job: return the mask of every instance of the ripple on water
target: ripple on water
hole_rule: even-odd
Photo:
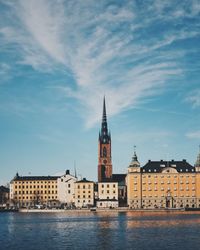
[[[167,212],[154,213],[150,212],[103,212],[99,213],[83,212],[64,213],[0,213],[0,249],[19,250],[27,249],[31,250],[35,249],[39,250],[48,249],[101,249],[163,249],[179,249],[184,250],[188,249],[199,250],[200,236],[200,213],[183,213],[175,212],[171,213]]]

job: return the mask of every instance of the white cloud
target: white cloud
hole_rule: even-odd
[[[198,131],[189,132],[186,134],[186,138],[187,137],[191,139],[200,139],[200,130]]]
[[[186,99],[186,101],[192,104],[193,108],[195,108],[200,107],[200,89],[196,89],[195,91],[192,91]]]
[[[100,119],[102,96],[106,95],[109,115],[115,115],[137,104],[141,99],[161,92],[171,78],[182,75],[183,71],[180,65],[180,58],[184,55],[180,53],[177,58],[177,52],[166,48],[178,41],[197,36],[199,32],[195,26],[191,30],[187,27],[176,29],[168,30],[163,34],[153,36],[150,34],[146,40],[141,38],[145,32],[150,32],[153,24],[157,19],[166,18],[164,10],[170,6],[162,1],[154,1],[153,5],[147,4],[146,8],[138,8],[135,3],[131,1],[121,7],[102,1],[96,2],[88,0],[84,1],[42,0],[20,0],[16,2],[11,1],[7,2],[12,19],[15,17],[15,23],[1,26],[0,31],[4,38],[4,43],[9,42],[15,45],[21,55],[20,63],[27,64],[38,70],[52,70],[59,67],[63,67],[73,75],[76,85],[73,90],[68,86],[62,89],[66,95],[78,99],[82,107],[82,114],[87,117],[86,126],[91,127]],[[198,7],[197,1],[192,1],[190,13],[186,10],[182,3],[179,13],[176,6],[170,10],[169,16],[181,17],[188,13],[196,16]]]

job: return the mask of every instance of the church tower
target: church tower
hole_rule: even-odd
[[[105,98],[104,96],[103,105],[103,113],[101,127],[101,131],[99,132],[98,151],[98,182],[101,182],[111,178],[112,176],[112,169],[111,150],[111,136],[109,131],[108,130],[107,122],[106,109]]]

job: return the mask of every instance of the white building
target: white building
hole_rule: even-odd
[[[110,181],[111,182],[99,182],[98,185],[98,199],[96,203],[97,207],[102,208],[114,208],[118,207],[118,184],[119,183]]]
[[[70,205],[74,204],[74,192],[75,188],[74,184],[77,180],[77,178],[75,176],[71,175],[69,170],[66,170],[66,174],[57,179],[58,193],[58,200],[62,203],[68,206],[72,206]]]

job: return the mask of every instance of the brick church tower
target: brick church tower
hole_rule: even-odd
[[[111,150],[111,137],[110,132],[108,132],[107,122],[106,109],[105,101],[105,97],[104,96],[103,107],[103,113],[101,127],[101,131],[99,132],[98,151],[98,182],[101,182],[111,178],[112,176],[112,169]]]

